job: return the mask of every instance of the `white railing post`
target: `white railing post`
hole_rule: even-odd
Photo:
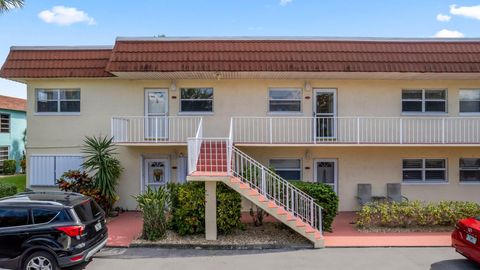
[[[356,120],[357,124],[357,136],[356,134],[357,138],[357,144],[360,144],[360,118],[358,117],[356,118],[357,122]]]
[[[442,118],[442,144],[445,144],[445,131],[446,133],[445,128],[445,118]]]
[[[400,118],[399,123],[399,133],[400,131],[399,138],[399,143],[402,144],[403,144],[403,118]]]
[[[272,122],[273,120],[271,116],[269,119],[269,140],[271,145],[273,142],[273,124]]]
[[[317,142],[317,118],[315,115],[313,118],[313,135],[312,133],[313,143],[316,144]]]

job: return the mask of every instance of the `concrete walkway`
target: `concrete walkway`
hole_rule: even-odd
[[[451,246],[450,232],[438,232],[434,233],[422,232],[400,233],[365,233],[357,231],[354,224],[350,224],[354,221],[355,216],[355,212],[341,212],[336,218],[333,225],[333,233],[325,233],[325,243],[326,247],[447,247]],[[142,231],[142,220],[141,213],[137,212],[126,212],[109,222],[107,225],[109,229],[109,238],[107,246],[112,247],[126,247],[130,246],[131,242],[139,237]],[[242,217],[242,222],[251,222],[252,220],[248,213],[244,213]],[[277,222],[274,218],[270,216],[265,219],[265,222]]]
[[[128,247],[132,241],[136,239],[141,235],[143,223],[142,216],[140,212],[126,212],[121,214],[107,223],[107,227],[109,231],[109,235],[107,245],[109,247]]]
[[[367,233],[358,231],[353,223],[355,219],[355,212],[341,212],[335,219],[333,225],[333,233],[325,233],[325,241],[326,247],[447,247],[451,246],[451,232],[430,232],[382,233]]]

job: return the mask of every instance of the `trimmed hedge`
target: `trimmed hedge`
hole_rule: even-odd
[[[16,160],[4,160],[3,163],[3,173],[7,175],[15,174],[16,170]]]
[[[204,183],[189,182],[185,184],[170,184],[169,189],[171,200],[171,213],[170,228],[182,235],[200,234],[205,232],[205,190]],[[238,228],[243,228],[241,221],[241,196],[237,193],[222,183],[217,183],[217,228],[219,233],[223,234],[227,234]]]
[[[0,198],[11,196],[17,194],[17,186],[16,186],[12,184],[0,183]]]
[[[374,203],[366,205],[357,213],[357,226],[363,228],[383,227],[388,228],[430,227],[435,226],[454,226],[458,220],[466,218],[480,215],[480,205],[473,202],[451,201],[444,201],[437,203],[427,203],[419,201],[410,201],[399,203]]]
[[[315,199],[315,202],[319,204],[322,208],[322,226],[325,231],[331,231],[333,221],[338,212],[338,202],[339,204],[338,196],[330,186],[320,183],[311,182],[293,181],[289,182]]]

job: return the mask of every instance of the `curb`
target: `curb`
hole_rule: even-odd
[[[128,247],[133,248],[141,248],[139,247],[148,248],[154,248],[177,249],[197,249],[214,250],[251,250],[286,249],[295,249],[293,250],[302,249],[313,249],[313,245],[307,244],[287,245],[289,244],[250,244],[236,245],[232,244],[227,245],[217,244],[169,244],[147,243],[133,243]]]

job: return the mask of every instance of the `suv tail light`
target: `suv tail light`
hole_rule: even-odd
[[[74,225],[76,226],[72,226],[58,227],[56,229],[66,234],[71,237],[81,236],[83,234],[84,230],[84,226],[78,225]]]

